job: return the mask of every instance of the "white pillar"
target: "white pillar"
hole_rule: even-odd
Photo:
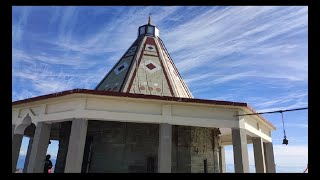
[[[71,131],[70,136],[66,161],[64,172],[67,173],[81,173],[83,157],[87,131],[88,124],[88,120],[84,119],[76,119],[72,121]]]
[[[220,173],[224,173],[226,172],[225,157],[225,151],[223,146],[220,146],[219,149],[219,161],[220,169]]]
[[[239,128],[241,129],[232,129],[232,137],[233,149],[234,159],[235,173],[248,173],[249,171],[248,151],[247,148],[247,136],[246,131],[247,130]]]
[[[20,150],[23,137],[23,135],[19,134],[14,134],[12,140],[12,173],[14,173],[16,169],[17,162],[19,157]]]
[[[265,173],[266,171],[265,165],[265,161],[263,145],[263,141],[261,137],[252,137],[253,146],[254,156],[255,163],[256,173]]]
[[[48,124],[44,122],[37,123],[37,124],[33,140],[30,156],[27,171],[29,173],[43,173],[44,171],[44,166],[47,149],[49,144],[51,128],[51,124]]]
[[[264,142],[264,152],[265,158],[266,172],[269,173],[276,173],[276,171],[274,159],[273,144],[270,142]]]
[[[171,171],[171,160],[172,142],[172,125],[168,124],[159,124],[159,138],[158,157],[158,172],[161,173],[170,173]]]

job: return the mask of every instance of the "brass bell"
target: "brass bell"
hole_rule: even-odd
[[[288,140],[286,139],[286,135],[283,140],[283,143],[282,144],[288,145]]]

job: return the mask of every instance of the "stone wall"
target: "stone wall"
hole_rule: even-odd
[[[213,143],[212,129],[208,128],[197,127],[179,126],[173,126],[173,135],[172,158],[172,172],[177,173],[204,173],[204,160],[207,159],[207,167],[208,173],[213,173],[213,148],[212,141]]]
[[[157,172],[158,143],[159,141],[159,124],[153,124],[131,123],[96,121],[89,121],[87,137],[92,138],[92,144],[86,144],[84,159],[84,163],[89,162],[88,172],[97,173],[120,173],[151,172],[149,171]],[[207,172],[212,173],[214,169],[213,156],[213,130],[210,128],[183,126],[173,126],[172,131],[172,173],[204,173],[204,160],[207,159]],[[63,172],[67,150],[70,131],[71,126],[71,122],[61,123],[59,148],[56,168],[56,172]],[[150,163],[150,156],[152,158],[153,168],[148,163],[148,157]],[[86,164],[82,167],[87,170]],[[89,154],[87,149],[91,149]]]
[[[157,169],[157,160],[156,162],[158,147],[158,138],[159,126],[156,124],[129,123],[113,122],[89,121],[88,128],[88,135],[93,137],[91,160],[89,172],[96,173],[106,173],[110,172],[117,173],[130,172],[128,173],[147,172],[147,159],[152,156],[155,160],[155,172]]]

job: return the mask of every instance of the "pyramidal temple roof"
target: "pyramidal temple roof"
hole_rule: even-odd
[[[189,98],[194,98],[186,84],[181,77],[176,67],[162,41],[159,36],[159,31],[157,27],[151,24],[151,19],[149,15],[148,23],[138,28],[138,37],[124,54],[98,85],[94,90],[102,90],[128,93],[143,94]]]

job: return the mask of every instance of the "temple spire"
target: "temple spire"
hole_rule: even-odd
[[[152,24],[151,23],[151,12],[149,15],[148,21],[148,25]]]
[[[151,15],[150,13],[146,23],[138,28],[137,38],[115,65],[100,82],[95,89],[100,90],[119,92],[127,93],[142,94],[164,96],[180,97],[189,98],[193,98],[192,94],[181,77],[161,39],[159,37],[159,30],[155,25],[151,25]]]

